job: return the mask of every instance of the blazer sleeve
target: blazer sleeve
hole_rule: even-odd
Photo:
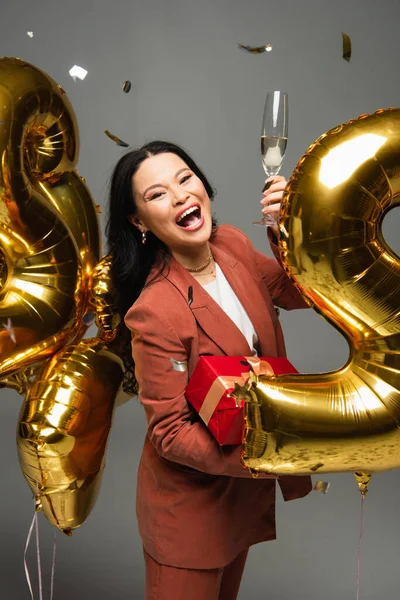
[[[243,232],[239,233],[245,238],[248,248],[251,253],[251,259],[255,264],[258,271],[261,277],[268,289],[274,305],[287,310],[306,308],[310,306],[302,296],[298,289],[292,282],[286,273],[282,265],[276,238],[274,234],[268,232],[268,237],[275,259],[267,256],[255,249],[250,240]]]
[[[208,474],[230,476],[244,478],[251,478],[251,473],[240,464],[241,446],[220,447],[203,422],[192,420],[193,414],[184,394],[188,380],[188,372],[174,369],[171,358],[177,361],[186,361],[188,357],[185,348],[172,324],[160,311],[159,307],[155,308],[146,303],[134,304],[127,314],[124,322],[132,332],[132,351],[135,364],[135,373],[139,386],[139,398],[144,407],[148,425],[148,435],[158,454],[165,459]],[[276,478],[275,476],[260,474],[264,478]]]
[[[268,236],[271,248],[275,256],[275,260],[268,257],[258,251],[254,250],[257,267],[263,280],[268,288],[275,305],[286,310],[309,308],[310,306],[303,297],[298,289],[292,282],[284,269],[280,257],[276,237],[272,234]]]

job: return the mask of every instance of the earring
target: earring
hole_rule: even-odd
[[[144,245],[146,242],[146,231],[143,231],[142,234],[142,244]]]

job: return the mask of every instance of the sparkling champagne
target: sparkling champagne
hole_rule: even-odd
[[[264,170],[268,176],[275,175],[279,172],[285,153],[287,144],[287,137],[269,136],[261,136],[261,151]]]

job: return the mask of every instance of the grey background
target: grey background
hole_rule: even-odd
[[[250,224],[258,216],[260,193],[264,178],[259,156],[259,138],[265,91],[277,88],[289,92],[290,115],[289,143],[282,173],[288,177],[309,144],[329,128],[362,114],[400,104],[400,87],[398,66],[400,5],[393,0],[301,0],[113,0],[67,0],[63,3],[52,0],[2,0],[0,19],[0,55],[24,58],[47,72],[65,88],[76,111],[81,135],[80,174],[84,176],[97,202],[105,207],[108,180],[112,166],[124,151],[102,133],[106,128],[135,146],[159,137],[183,144],[203,168],[218,191],[215,208],[219,220],[240,227],[252,239],[257,248],[268,251],[263,229]],[[314,492],[307,499],[285,504],[278,498],[277,516],[278,540],[251,548],[239,599],[267,600],[355,598],[360,497],[352,474],[328,476],[332,488],[325,497]],[[135,477],[146,425],[139,402],[131,400],[116,409],[101,495],[89,520],[70,538],[57,534],[56,600],[92,598],[101,599],[142,598],[143,571],[141,545],[135,522]],[[11,390],[1,390],[0,415],[1,494],[0,499],[0,599],[29,599],[23,568],[23,550],[32,514],[31,494],[20,472],[15,451],[15,428],[22,399]],[[400,548],[398,517],[400,484],[397,471],[374,476],[366,503],[362,555],[361,600],[397,597],[400,579],[397,559]],[[313,311],[282,315],[289,357],[302,372],[319,372],[339,368],[348,357],[347,343]],[[41,517],[42,555],[47,599],[53,528]],[[385,235],[398,252],[400,247],[397,235],[400,220],[394,211],[385,224]],[[253,45],[273,44],[273,51],[255,57],[237,48],[237,42]],[[341,57],[341,31],[351,35],[354,53],[349,65]],[[72,81],[67,71],[76,63],[90,71],[85,81]],[[125,79],[132,80],[132,92],[124,95],[120,86]],[[28,554],[32,575],[35,581],[35,558],[33,546]],[[32,40],[25,32],[34,31]]]

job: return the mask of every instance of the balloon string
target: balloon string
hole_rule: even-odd
[[[24,567],[26,579],[30,591],[31,599],[34,600],[34,595],[27,562],[27,553],[34,527],[35,527],[36,537],[36,545],[38,569],[39,593],[40,600],[43,600],[42,575],[41,569],[39,529],[38,514],[35,509],[35,511],[29,530],[25,546],[24,555]],[[53,600],[54,586],[56,551],[56,534],[54,531],[53,538],[53,549],[51,573],[50,592],[50,600]]]
[[[43,600],[42,579],[41,559],[40,554],[40,546],[39,529],[38,512],[35,512],[35,522],[36,528],[35,526],[36,534],[36,544],[37,562],[38,574],[39,596],[39,600]]]
[[[53,553],[52,560],[51,579],[50,600],[53,600],[54,580],[55,570],[56,550],[56,532],[54,532],[53,537]]]
[[[25,574],[28,586],[30,591],[31,597],[32,600],[34,600],[34,596],[31,583],[26,557],[31,537],[34,525],[35,525],[36,521],[36,511],[35,511],[29,530],[25,546],[24,557],[24,566]]]
[[[363,531],[363,527],[364,505],[364,497],[362,494],[361,505],[360,530],[357,559],[357,588],[356,599],[359,600],[360,584],[360,565],[361,551]]]

